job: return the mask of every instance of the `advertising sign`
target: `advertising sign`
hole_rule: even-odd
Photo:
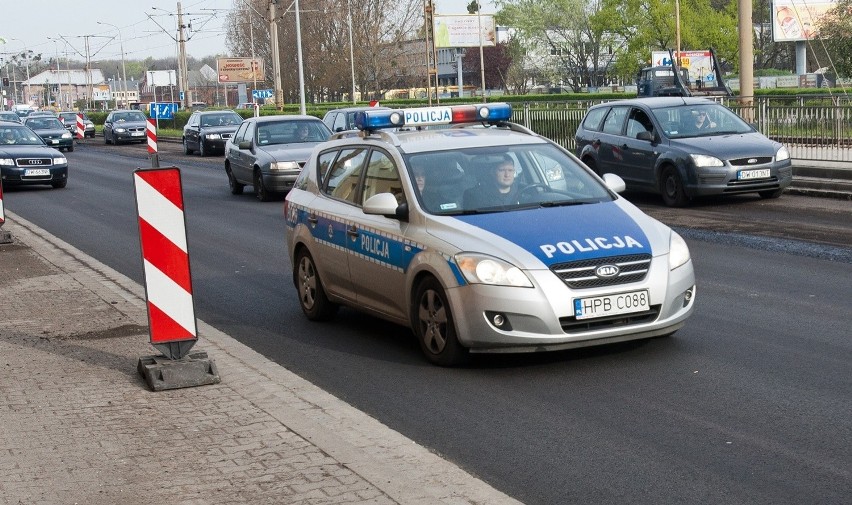
[[[217,58],[218,83],[234,83],[260,81],[265,81],[263,62],[260,58]]]
[[[708,49],[698,51],[680,51],[680,67],[687,70],[691,85],[699,80],[708,86],[716,86],[711,53]],[[652,51],[652,66],[671,66],[672,62],[668,51]]]
[[[477,47],[481,46],[496,46],[496,31],[493,15],[470,15],[434,16],[434,28],[435,48]]]
[[[773,0],[772,16],[773,38],[774,42],[801,41],[812,39],[817,36],[817,27],[821,17],[828,11],[836,6],[836,1],[830,0]]]

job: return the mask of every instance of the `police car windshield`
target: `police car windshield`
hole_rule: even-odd
[[[429,214],[456,215],[512,211],[532,208],[593,203],[613,200],[613,195],[587,169],[552,144],[533,144],[474,148],[416,153],[407,156],[408,170],[421,207]]]

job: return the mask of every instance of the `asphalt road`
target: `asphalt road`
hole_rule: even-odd
[[[701,202],[687,209],[666,209],[653,197],[628,195],[638,206],[682,232],[691,248],[698,281],[696,312],[684,328],[671,338],[546,354],[476,357],[470,367],[448,370],[426,364],[410,331],[345,309],[329,324],[308,323],[298,308],[285,249],[282,202],[257,203],[250,188],[241,196],[229,195],[220,157],[184,157],[175,145],[161,144],[160,165],[177,164],[182,170],[196,309],[202,319],[526,503],[710,503],[715,504],[846,503],[852,491],[852,361],[852,281],[852,228],[849,202],[788,195],[770,202],[747,196]],[[67,189],[30,188],[6,190],[5,207],[141,283],[142,279],[132,181],[132,169],[150,166],[144,145],[105,146],[97,139],[68,154],[72,171]]]

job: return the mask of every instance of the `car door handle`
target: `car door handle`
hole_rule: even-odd
[[[347,235],[348,235],[353,238],[357,238],[358,234],[359,234],[357,228],[354,226],[352,226],[347,229]]]

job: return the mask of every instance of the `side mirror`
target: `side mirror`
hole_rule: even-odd
[[[408,218],[408,208],[407,204],[399,204],[395,196],[391,193],[380,193],[368,198],[364,203],[363,208],[364,214],[376,215],[380,215],[391,218],[395,218],[405,222]]]
[[[243,149],[246,150],[251,149],[252,145],[251,141],[240,141],[238,145],[239,149]]]
[[[616,193],[620,193],[626,190],[626,184],[620,176],[611,173],[607,173],[602,176],[605,183],[608,188]]]
[[[636,136],[637,139],[640,140],[652,142],[654,141],[654,137],[651,132],[645,131],[640,131]]]

